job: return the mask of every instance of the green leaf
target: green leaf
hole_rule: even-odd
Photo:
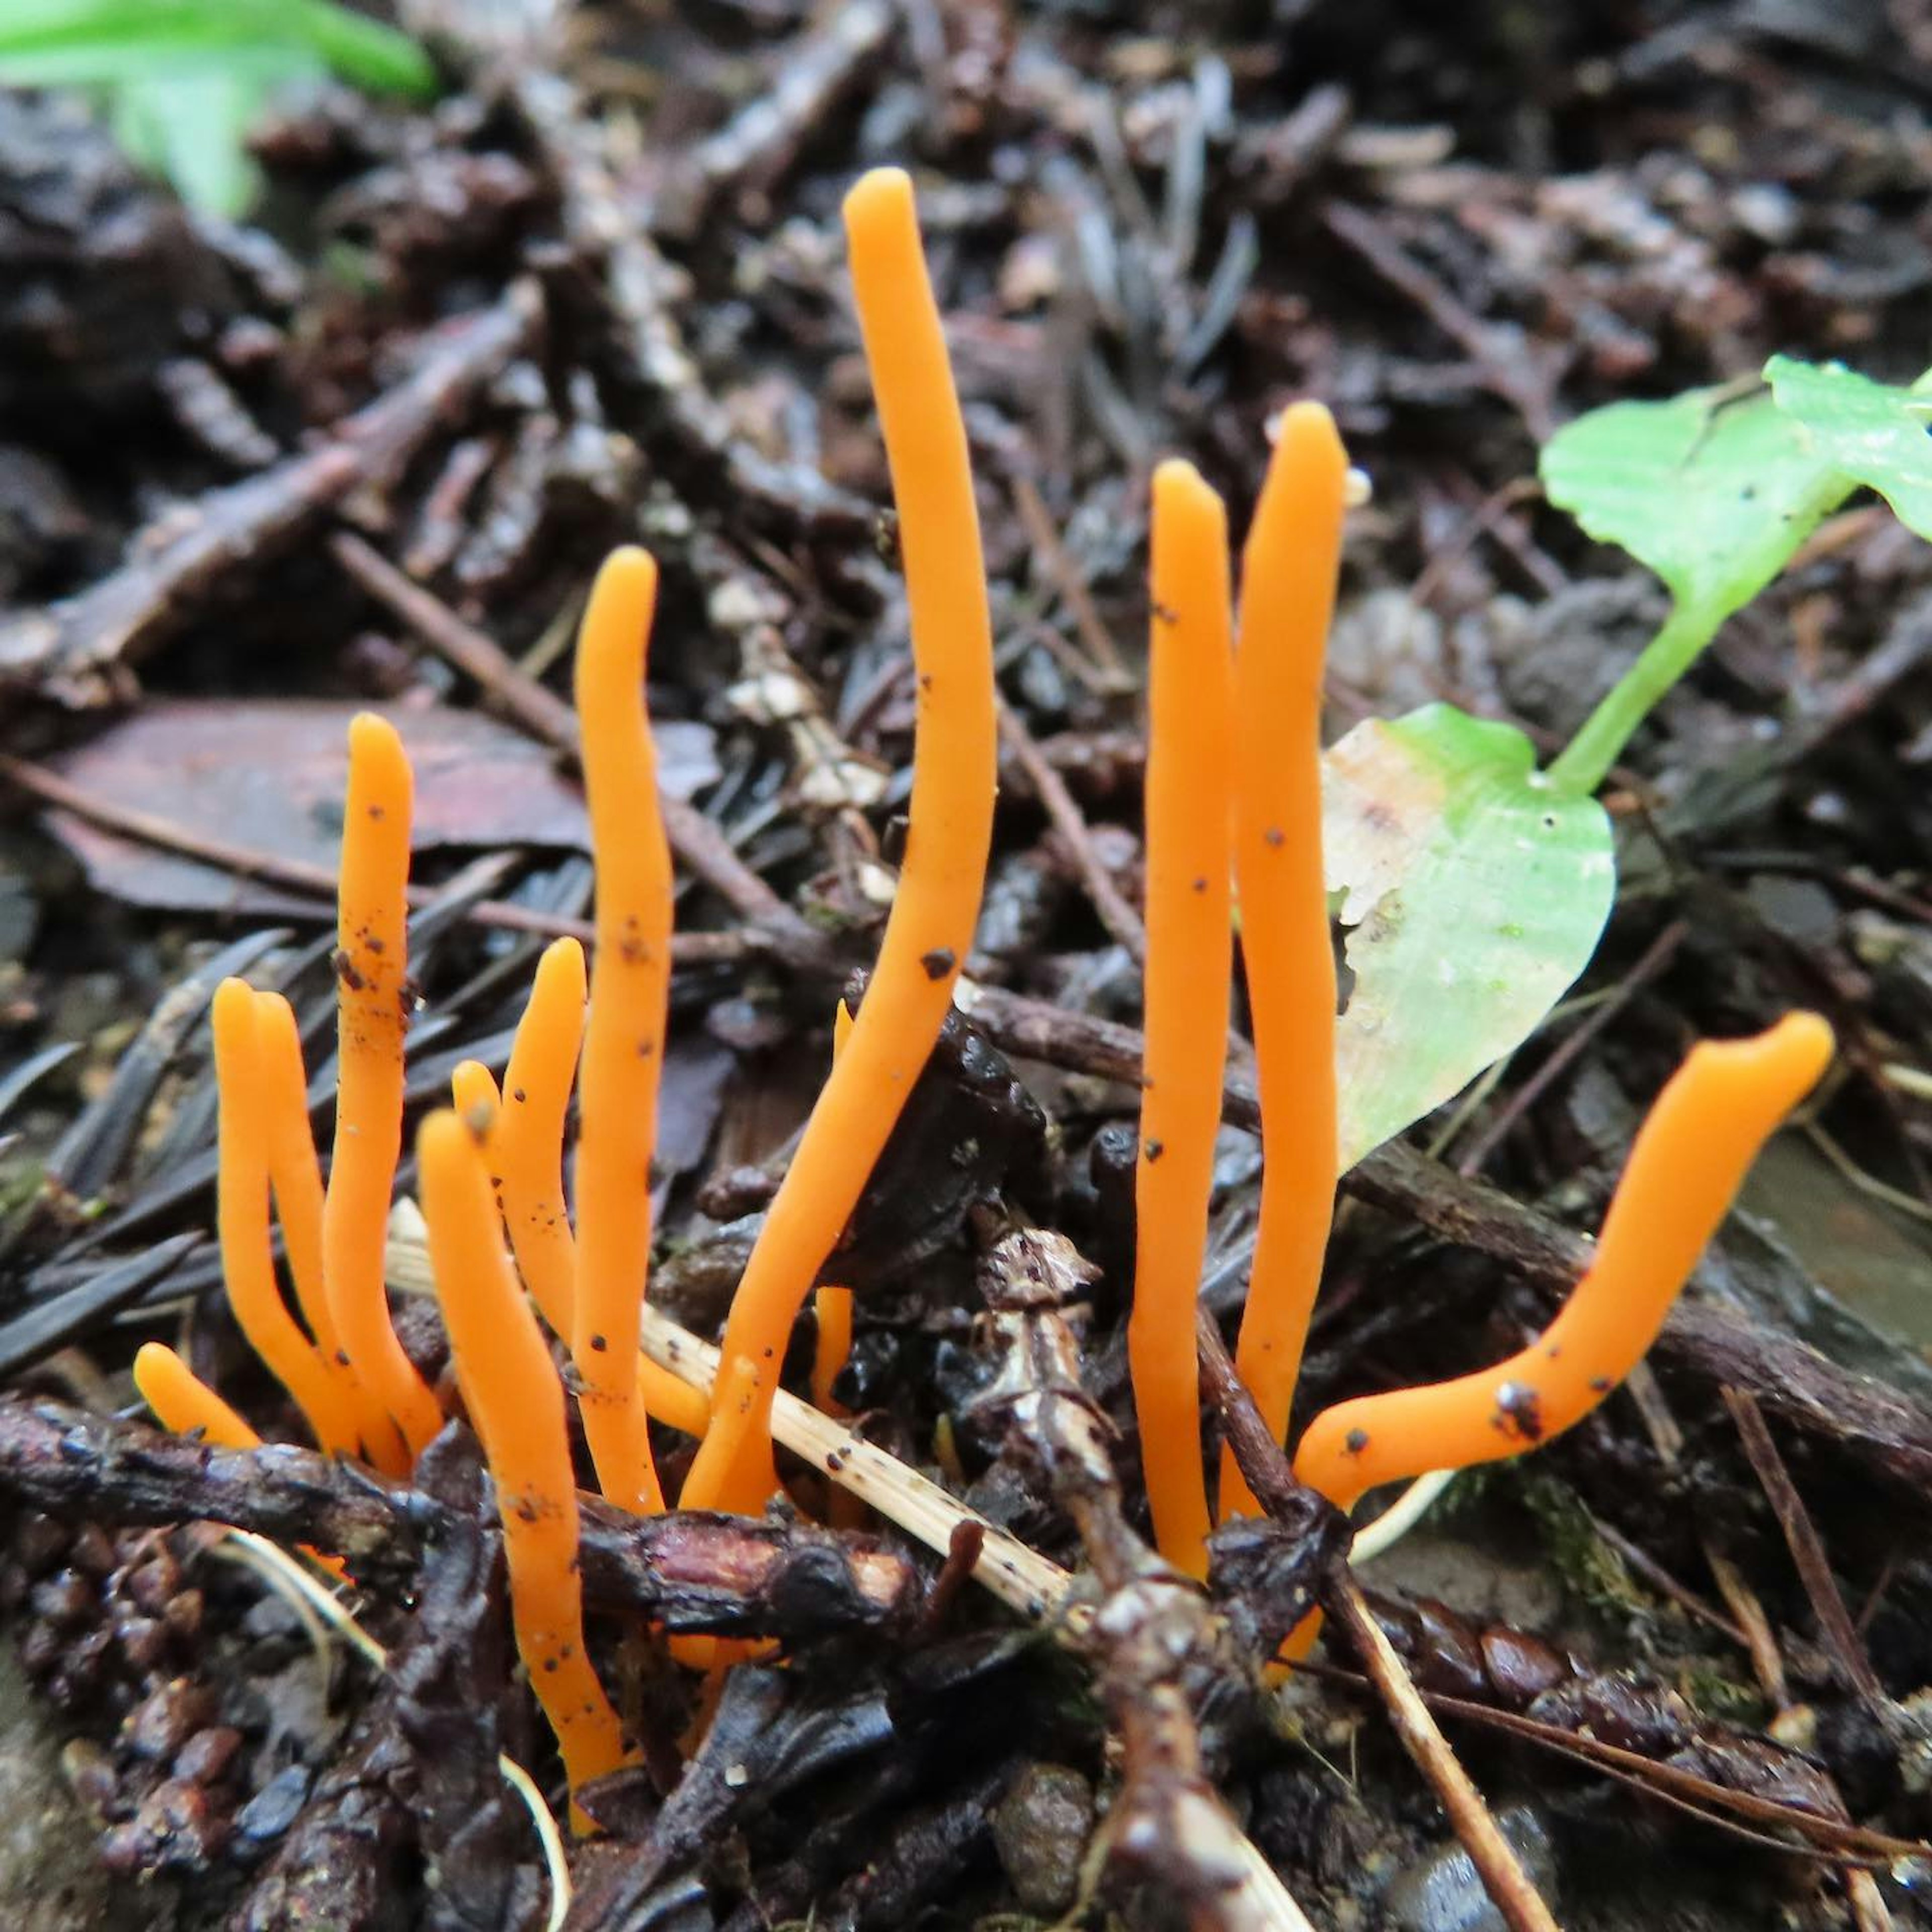
[[[424,51],[406,35],[326,0],[8,0],[0,21],[0,80],[23,86],[113,85],[152,77],[158,68],[221,72],[236,58],[310,70],[325,66],[344,80],[369,89],[428,96],[436,91],[436,70]]]
[[[1666,401],[1616,404],[1568,424],[1543,450],[1539,468],[1550,500],[1572,513],[1591,536],[1622,547],[1663,578],[1676,601],[1670,620],[1550,768],[1550,779],[1564,790],[1593,790],[1643,717],[1688,668],[1725,620],[1773,580],[1820,522],[1854,487],[1850,477],[1822,456],[1814,435],[1766,394],[1736,401],[1731,391],[1706,389]]]
[[[1539,469],[1550,501],[1570,512],[1592,537],[1621,546],[1656,572],[1682,605],[1729,614],[1769,583],[1849,484],[1816,451],[1811,439],[1766,395],[1728,401],[1726,392],[1705,390],[1662,403],[1624,402],[1593,412],[1566,426],[1544,448]]]
[[[1932,540],[1932,394],[1876,382],[1835,362],[1820,366],[1780,356],[1773,357],[1763,370],[1778,410],[1802,428],[1814,458],[1884,496],[1901,522],[1922,537]]]
[[[247,148],[246,137],[273,84],[273,77],[236,68],[226,72],[163,73],[124,84],[116,91],[113,104],[114,129],[123,146],[136,162],[170,181],[184,202],[204,212],[226,218],[238,218],[250,205],[259,184],[259,173]]]
[[[1340,914],[1354,986],[1336,1032],[1340,1154],[1343,1169],[1442,1103],[1528,1037],[1588,962],[1610,910],[1616,878],[1609,819],[1592,797],[1560,793],[1535,770],[1533,747],[1520,730],[1437,704],[1393,722],[1368,720],[1324,754],[1324,839],[1328,886],[1343,896]]]
[[[435,92],[437,76],[426,53],[406,35],[326,0],[0,0],[0,84],[103,89],[116,131],[133,158],[170,181],[187,202],[206,212],[232,218],[246,211],[258,177],[246,147],[246,134],[277,86],[333,73],[365,88],[424,96]]]

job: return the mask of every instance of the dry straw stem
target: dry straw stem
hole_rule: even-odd
[[[350,727],[348,781],[338,892],[338,1085],[334,1155],[322,1216],[323,1273],[330,1310],[354,1376],[382,1402],[415,1455],[432,1440],[443,1420],[434,1396],[401,1348],[392,1325],[382,1275],[385,1234],[402,1133],[405,1034],[411,996],[407,980],[406,898],[412,800],[412,772],[399,737],[386,720],[364,712]]]
[[[756,1511],[776,1490],[769,1420],[790,1327],[844,1227],[937,1037],[976,924],[990,838],[998,761],[990,620],[966,436],[920,243],[910,180],[898,170],[878,170],[862,178],[844,203],[854,292],[898,507],[917,683],[917,719],[906,857],[875,969],[849,1040],[820,1094],[733,1301],[723,1345],[728,1356],[750,1360],[757,1376],[752,1427],[735,1456],[710,1439],[701,1447],[682,1492],[686,1506]]]
[[[231,1309],[248,1342],[300,1407],[318,1445],[326,1454],[354,1454],[360,1432],[348,1385],[334,1365],[325,1360],[288,1312],[276,1279],[271,1232],[267,1078],[262,1062],[255,996],[244,981],[230,978],[218,988],[213,1003],[214,1056],[219,1098],[218,1222],[223,1273]]]
[[[1323,665],[1336,587],[1348,478],[1347,458],[1328,410],[1305,402],[1285,411],[1243,558],[1234,704],[1235,871],[1240,905],[1242,948],[1256,1045],[1264,1160],[1254,1261],[1236,1352],[1237,1370],[1278,1442],[1283,1440],[1332,1220],[1337,1147],[1334,1037],[1337,994],[1322,847],[1320,731]],[[1222,1516],[1262,1513],[1231,1454],[1223,1450],[1220,1494]]]
[[[452,1112],[439,1111],[424,1120],[416,1143],[430,1262],[464,1394],[492,1472],[502,1524],[515,1636],[533,1688],[557,1736],[572,1790],[626,1760],[620,1726],[585,1652],[578,1561],[578,1508],[563,1392],[545,1342],[506,1252],[482,1147],[470,1126]]]
[[[1068,1573],[958,1502],[934,1483],[856,1433],[848,1424],[826,1416],[782,1390],[770,1408],[771,1430],[776,1440],[937,1553],[950,1554],[954,1534],[962,1524],[974,1524],[984,1534],[981,1553],[971,1573],[982,1586],[1023,1618],[1036,1622],[1061,1610],[1072,1580]],[[718,1381],[718,1350],[657,1311],[646,1308],[642,1327],[642,1345],[652,1361],[710,1396]],[[1073,1606],[1067,1616],[1070,1628],[1084,1622],[1084,1610]]]
[[[1169,460],[1154,472],[1151,521],[1150,722],[1145,791],[1148,950],[1140,1148],[1136,1170],[1136,1250],[1129,1352],[1144,1471],[1157,1545],[1168,1562],[1197,1580],[1205,1576],[1210,1521],[1202,1457],[1195,1328],[1225,1069],[1232,955],[1231,878],[1232,602],[1225,506],[1190,464]]]
[[[575,690],[596,869],[596,949],[580,1076],[577,1271],[570,1340],[584,1421],[602,1492],[615,1505],[636,1512],[663,1508],[637,1381],[638,1319],[648,1270],[651,1233],[650,1178],[669,992],[674,886],[644,698],[645,659],[657,592],[657,566],[647,553],[634,548],[615,551],[599,572],[583,620],[576,657]]]
[[[1296,1476],[1345,1510],[1378,1484],[1513,1456],[1575,1425],[1628,1376],[1648,1348],[1677,1294],[1730,1207],[1762,1144],[1820,1078],[1833,1049],[1831,1028],[1817,1015],[1799,1012],[1760,1034],[1736,1041],[1699,1043],[1661,1092],[1640,1130],[1604,1223],[1595,1258],[1546,1331],[1504,1363],[1444,1383],[1354,1400],[1323,1411],[1306,1431],[1294,1461]]]

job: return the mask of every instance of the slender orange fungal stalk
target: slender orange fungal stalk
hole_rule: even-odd
[[[380,1399],[400,1430],[412,1454],[419,1454],[441,1426],[442,1417],[434,1396],[397,1340],[383,1274],[386,1230],[402,1132],[405,1033],[412,996],[406,974],[406,896],[413,782],[407,758],[394,729],[378,716],[363,712],[353,719],[349,733],[349,776],[340,874],[338,952],[338,1076],[335,1141],[322,1219],[323,1276],[338,1337],[357,1379]]]
[[[262,1448],[262,1438],[252,1426],[214,1390],[198,1377],[172,1348],[152,1341],[140,1347],[132,1366],[136,1388],[164,1428],[179,1436],[199,1432],[204,1442],[218,1448],[245,1451]],[[347,1570],[339,1558],[302,1544],[302,1553],[340,1581],[350,1581]]]
[[[599,571],[581,624],[575,664],[575,693],[582,736],[582,765],[596,858],[596,955],[590,978],[579,1082],[580,1127],[577,1164],[577,1271],[569,1336],[585,1430],[604,1497],[634,1513],[662,1509],[644,1412],[638,1400],[640,1316],[651,1243],[650,1172],[667,1022],[673,917],[673,878],[644,698],[645,663],[657,588],[657,566],[646,551],[631,547],[615,551]]]
[[[454,1112],[437,1111],[423,1122],[417,1141],[422,1200],[433,1274],[463,1388],[496,1486],[509,1577],[514,1632],[532,1684],[557,1738],[571,1789],[618,1767],[627,1758],[619,1720],[586,1654],[578,1561],[580,1522],[563,1390],[538,1322],[515,1276],[502,1238],[483,1152],[470,1128]]]
[[[1328,410],[1303,402],[1286,410],[1244,553],[1234,676],[1235,867],[1241,918],[1241,943],[1256,1046],[1264,1160],[1254,1261],[1235,1354],[1237,1371],[1279,1442],[1283,1440],[1330,1228],[1338,1161],[1335,1062],[1336,983],[1323,862],[1320,730],[1323,664],[1340,569],[1348,458]],[[1223,1449],[1220,1483],[1221,1516],[1261,1514],[1230,1453]]]
[[[137,1390],[164,1428],[176,1434],[187,1435],[199,1430],[206,1442],[220,1448],[244,1450],[261,1447],[262,1438],[252,1426],[214,1390],[202,1381],[173,1349],[157,1342],[144,1343],[136,1355],[132,1371]]]
[[[232,1311],[251,1347],[295,1400],[324,1453],[354,1454],[359,1430],[349,1385],[302,1330],[285,1306],[275,1276],[270,1221],[267,1076],[253,991],[243,980],[231,977],[218,988],[212,1004],[214,1061],[218,1096],[218,1229],[224,1277]]]
[[[1797,1012],[1755,1036],[1696,1045],[1658,1096],[1639,1131],[1609,1208],[1592,1262],[1544,1334],[1504,1362],[1442,1383],[1345,1401],[1320,1413],[1304,1434],[1294,1462],[1297,1477],[1346,1510],[1368,1489],[1438,1468],[1458,1468],[1517,1454],[1576,1425],[1625,1378],[1649,1348],[1677,1295],[1732,1204],[1760,1148],[1820,1077],[1833,1049],[1832,1029],[1818,1015]]]
[[[776,1488],[770,1412],[792,1324],[842,1231],[937,1039],[975,930],[990,842],[997,766],[991,624],[966,434],[922,249],[910,181],[898,170],[878,169],[861,178],[844,204],[855,298],[897,506],[916,678],[916,727],[906,854],[874,971],[847,1043],[818,1100],[732,1303],[722,1346],[724,1360],[749,1360],[757,1377],[749,1430],[736,1450],[713,1430],[700,1448],[682,1492],[686,1505],[757,1511]]]
[[[587,985],[583,948],[574,939],[562,938],[547,947],[538,962],[528,1001],[517,1030],[504,1082],[503,1105],[492,1150],[512,1246],[523,1281],[552,1330],[568,1342],[572,1335],[577,1256],[564,1191],[562,1154],[569,1099],[583,1040]]]
[[[307,1078],[298,1025],[290,1003],[279,994],[258,990],[254,997],[266,1114],[266,1143],[272,1195],[299,1306],[326,1365],[348,1394],[365,1456],[382,1473],[396,1477],[407,1472],[408,1450],[386,1406],[354,1375],[341,1342],[326,1294],[322,1234],[325,1194],[308,1117]]]
[[[814,1297],[817,1330],[811,1386],[813,1405],[828,1414],[838,1415],[844,1412],[832,1396],[833,1384],[850,1358],[853,1336],[854,1292],[849,1288],[829,1286],[819,1287]]]
[[[1146,957],[1141,1142],[1136,1168],[1136,1254],[1127,1343],[1144,1475],[1157,1545],[1168,1562],[1195,1577],[1204,1576],[1209,1519],[1203,1470],[1195,1328],[1225,1069],[1232,964],[1232,613],[1226,520],[1222,502],[1189,464],[1169,460],[1154,472],[1150,537],[1150,722],[1145,786]]]

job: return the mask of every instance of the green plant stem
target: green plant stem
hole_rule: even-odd
[[[1634,664],[1596,707],[1546,771],[1550,785],[1568,793],[1586,795],[1594,792],[1645,717],[1680,679],[1715,634],[1727,610],[1678,604]]]

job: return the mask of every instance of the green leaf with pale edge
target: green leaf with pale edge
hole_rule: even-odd
[[[1819,366],[1780,355],[1772,358],[1763,371],[1778,409],[1803,428],[1814,458],[1883,495],[1901,522],[1922,537],[1932,540],[1932,394],[1876,382],[1834,362]]]
[[[1343,1169],[1446,1100],[1528,1037],[1588,963],[1610,910],[1616,878],[1609,819],[1593,798],[1558,793],[1535,771],[1533,746],[1520,731],[1436,704],[1394,722],[1370,720],[1351,731],[1324,754],[1324,839],[1328,886],[1339,894],[1353,992],[1336,1030],[1340,1152]]]
[[[1767,395],[1727,402],[1725,392],[1705,389],[1665,402],[1627,402],[1596,410],[1565,426],[1543,449],[1539,470],[1550,501],[1570,512],[1592,537],[1623,548],[1663,579],[1681,606],[1706,613],[1714,622],[1741,607],[1773,579],[1820,520],[1850,489],[1848,480],[1820,455],[1811,437]]]

